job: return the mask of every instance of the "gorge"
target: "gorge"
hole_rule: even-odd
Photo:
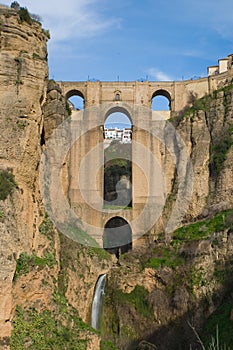
[[[233,301],[232,291],[233,281],[233,138],[233,70],[230,64],[228,70],[220,74],[198,80],[172,83],[128,82],[82,82],[75,85],[76,93],[81,90],[90,108],[83,112],[85,116],[100,108],[104,112],[101,120],[95,119],[96,127],[82,137],[63,161],[61,168],[61,187],[54,186],[54,199],[58,198],[61,191],[74,211],[91,224],[98,222],[102,230],[101,243],[105,227],[110,230],[113,218],[119,218],[128,224],[127,239],[132,237],[134,241],[119,245],[117,254],[109,254],[108,247],[80,244],[79,237],[86,238],[78,223],[70,225],[65,233],[56,226],[49,208],[45,207],[39,182],[41,159],[55,130],[65,121],[81,124],[81,115],[78,110],[71,113],[67,100],[66,84],[49,79],[47,56],[48,34],[37,21],[21,19],[19,11],[0,6],[1,49],[0,54],[0,125],[1,129],[0,156],[0,348],[4,350],[46,349],[107,350],[115,349],[122,350],[144,349],[171,350],[201,349],[194,328],[206,345],[215,334],[217,324],[221,343],[232,349]],[[165,201],[158,219],[145,233],[140,224],[136,228],[130,224],[147,204],[143,191],[148,185],[140,166],[132,165],[132,207],[115,210],[88,206],[82,201],[75,176],[77,167],[81,164],[80,154],[85,155],[103,139],[102,119],[112,110],[122,110],[135,118],[133,124],[133,137],[150,151],[149,156],[142,159],[152,179],[156,179],[147,158],[154,157],[164,176],[165,186],[162,190]],[[172,97],[171,112],[159,120],[156,113],[151,113],[150,104],[155,93],[164,93],[166,87]],[[103,285],[98,289],[101,295],[107,275],[101,322],[97,319],[92,323],[92,303],[97,280],[101,275]],[[103,168],[98,168],[96,186],[90,179],[94,170],[94,165],[85,177],[91,190],[102,194],[103,201]],[[192,163],[192,184],[190,188],[182,187],[179,177],[181,173],[188,179],[189,163],[184,156],[184,149]],[[147,119],[136,118],[139,110],[147,113],[151,132],[143,131]],[[70,129],[66,130],[56,147],[69,143]],[[176,213],[173,231],[166,230],[172,213]],[[142,224],[151,218],[149,209]],[[132,149],[132,164],[137,157]],[[79,159],[73,166],[71,159]],[[140,109],[133,108],[138,101]],[[98,157],[104,155],[98,149]]]

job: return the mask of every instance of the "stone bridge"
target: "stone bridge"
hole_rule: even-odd
[[[122,225],[123,220],[129,227],[131,238],[127,237],[125,244],[132,248],[131,239],[135,245],[140,237],[152,230],[161,213],[161,208],[165,205],[166,196],[170,193],[174,174],[177,168],[176,160],[176,145],[169,144],[167,148],[165,142],[161,137],[166,127],[166,119],[189,105],[191,97],[200,98],[218,88],[227,79],[227,73],[194,80],[163,82],[138,81],[130,82],[105,82],[97,81],[75,82],[58,82],[60,87],[67,100],[73,96],[80,96],[84,102],[84,109],[80,111],[73,111],[71,118],[80,132],[80,136],[70,150],[69,159],[69,185],[67,189],[70,204],[74,211],[84,222],[84,228],[98,243],[102,247],[104,246],[103,239],[106,227],[114,227],[114,220]],[[104,145],[103,126],[107,117],[114,112],[122,112],[128,116],[133,126],[132,141],[132,207],[115,210],[105,208],[104,195]],[[158,96],[163,96],[168,99],[170,111],[152,111],[152,100]],[[174,140],[173,131],[169,131]],[[153,225],[148,226],[152,219]],[[124,242],[119,245],[124,247]]]
[[[225,80],[228,72],[225,73],[206,77],[195,80],[189,80],[165,82],[145,81],[138,81],[126,82],[122,81],[114,82],[89,81],[83,82],[58,82],[62,90],[64,96],[68,99],[73,96],[78,96],[82,97],[85,103],[85,108],[93,106],[98,106],[102,104],[125,102],[126,103],[136,105],[141,105],[150,108],[153,99],[157,96],[165,96],[169,101],[170,109],[171,113],[181,111],[190,101],[190,97],[200,98],[216,90],[221,82]]]

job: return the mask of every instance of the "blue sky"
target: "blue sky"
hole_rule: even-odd
[[[159,81],[168,80],[179,80],[207,76],[207,66],[217,64],[219,58],[224,58],[229,54],[233,53],[233,1],[229,0],[197,0],[193,1],[185,0],[174,0],[170,1],[158,0],[120,0],[116,1],[102,0],[19,0],[20,5],[28,8],[29,12],[39,14],[43,20],[43,27],[50,30],[51,38],[48,44],[50,77],[58,81],[95,79],[109,81],[121,80],[126,81],[141,79],[146,79]],[[12,1],[0,0],[2,4],[10,5]]]

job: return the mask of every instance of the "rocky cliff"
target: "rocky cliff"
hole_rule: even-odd
[[[41,217],[38,189],[38,166],[40,159],[41,150],[40,146],[42,119],[41,103],[46,98],[46,84],[48,76],[47,59],[47,50],[46,46],[47,38],[39,24],[35,22],[31,24],[24,22],[20,23],[20,19],[16,11],[0,8],[0,42],[1,47],[0,58],[1,62],[0,75],[0,102],[1,106],[0,115],[1,139],[0,138],[1,169],[13,173],[17,184],[16,188],[12,196],[1,202],[1,211],[2,215],[1,226],[1,277],[0,298],[1,302],[0,309],[0,320],[1,336],[6,337],[10,336],[13,305],[12,292],[12,283],[17,259],[22,251],[31,251],[37,248],[36,238]]]
[[[183,349],[198,348],[194,329],[201,333],[208,318],[225,302],[228,306],[226,319],[231,323],[229,310],[233,309],[231,292],[232,288],[232,247],[233,222],[232,218],[233,166],[232,129],[233,87],[230,76],[226,83],[210,96],[197,100],[170,121],[184,141],[192,161],[194,179],[190,203],[183,221],[184,226],[167,235],[164,228],[175,203],[177,192],[177,175],[176,170],[164,148],[159,147],[159,157],[167,178],[168,196],[159,224],[148,233],[143,246],[121,256],[118,264],[114,256],[100,249],[81,246],[58,232],[45,211],[39,191],[39,162],[47,141],[52,132],[69,114],[65,99],[56,83],[48,80],[47,51],[46,45],[48,34],[37,21],[25,21],[18,11],[0,7],[0,106],[0,124],[1,128],[0,151],[0,234],[0,349],[69,349],[106,350],[115,348],[113,342],[120,349]],[[91,304],[97,278],[107,272],[107,286],[101,330],[97,332],[90,327]],[[68,189],[68,162],[65,166],[64,189]],[[182,168],[182,158],[178,162]],[[175,156],[179,159],[179,151]]]
[[[60,262],[63,258],[60,238],[54,226],[46,216],[39,190],[39,164],[44,145],[52,130],[67,116],[65,100],[54,83],[48,81],[47,46],[48,32],[43,29],[39,23],[31,19],[29,14],[25,17],[20,11],[12,10],[2,6],[0,10],[0,43],[1,47],[0,58],[1,62],[0,75],[0,125],[1,129],[0,150],[0,177],[1,181],[0,216],[0,259],[1,263],[0,278],[0,349],[10,349],[10,337],[13,327],[15,332],[11,339],[11,349],[24,349],[31,346],[35,349],[44,345],[40,338],[38,326],[42,332],[48,332],[45,342],[55,343],[63,349],[67,348],[63,343],[65,337],[68,345],[74,342],[78,346],[94,350],[98,348],[100,340],[93,330],[82,322],[72,304],[77,304],[72,297],[73,290],[70,297],[71,304],[59,293],[60,273],[64,267]],[[80,314],[86,320],[87,316],[81,311],[87,306],[81,303]],[[22,332],[33,338],[25,342]],[[59,328],[64,328],[59,340]],[[66,277],[73,278],[72,271]],[[90,294],[94,287],[95,281],[90,289]],[[90,306],[91,295],[87,300]],[[87,297],[82,295],[83,300]]]

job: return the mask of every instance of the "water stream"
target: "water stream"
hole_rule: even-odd
[[[106,274],[102,274],[104,275],[100,275],[96,283],[93,300],[92,303],[91,324],[92,327],[96,329],[98,329],[100,328],[100,324],[102,309],[103,303],[104,293],[106,282]]]

